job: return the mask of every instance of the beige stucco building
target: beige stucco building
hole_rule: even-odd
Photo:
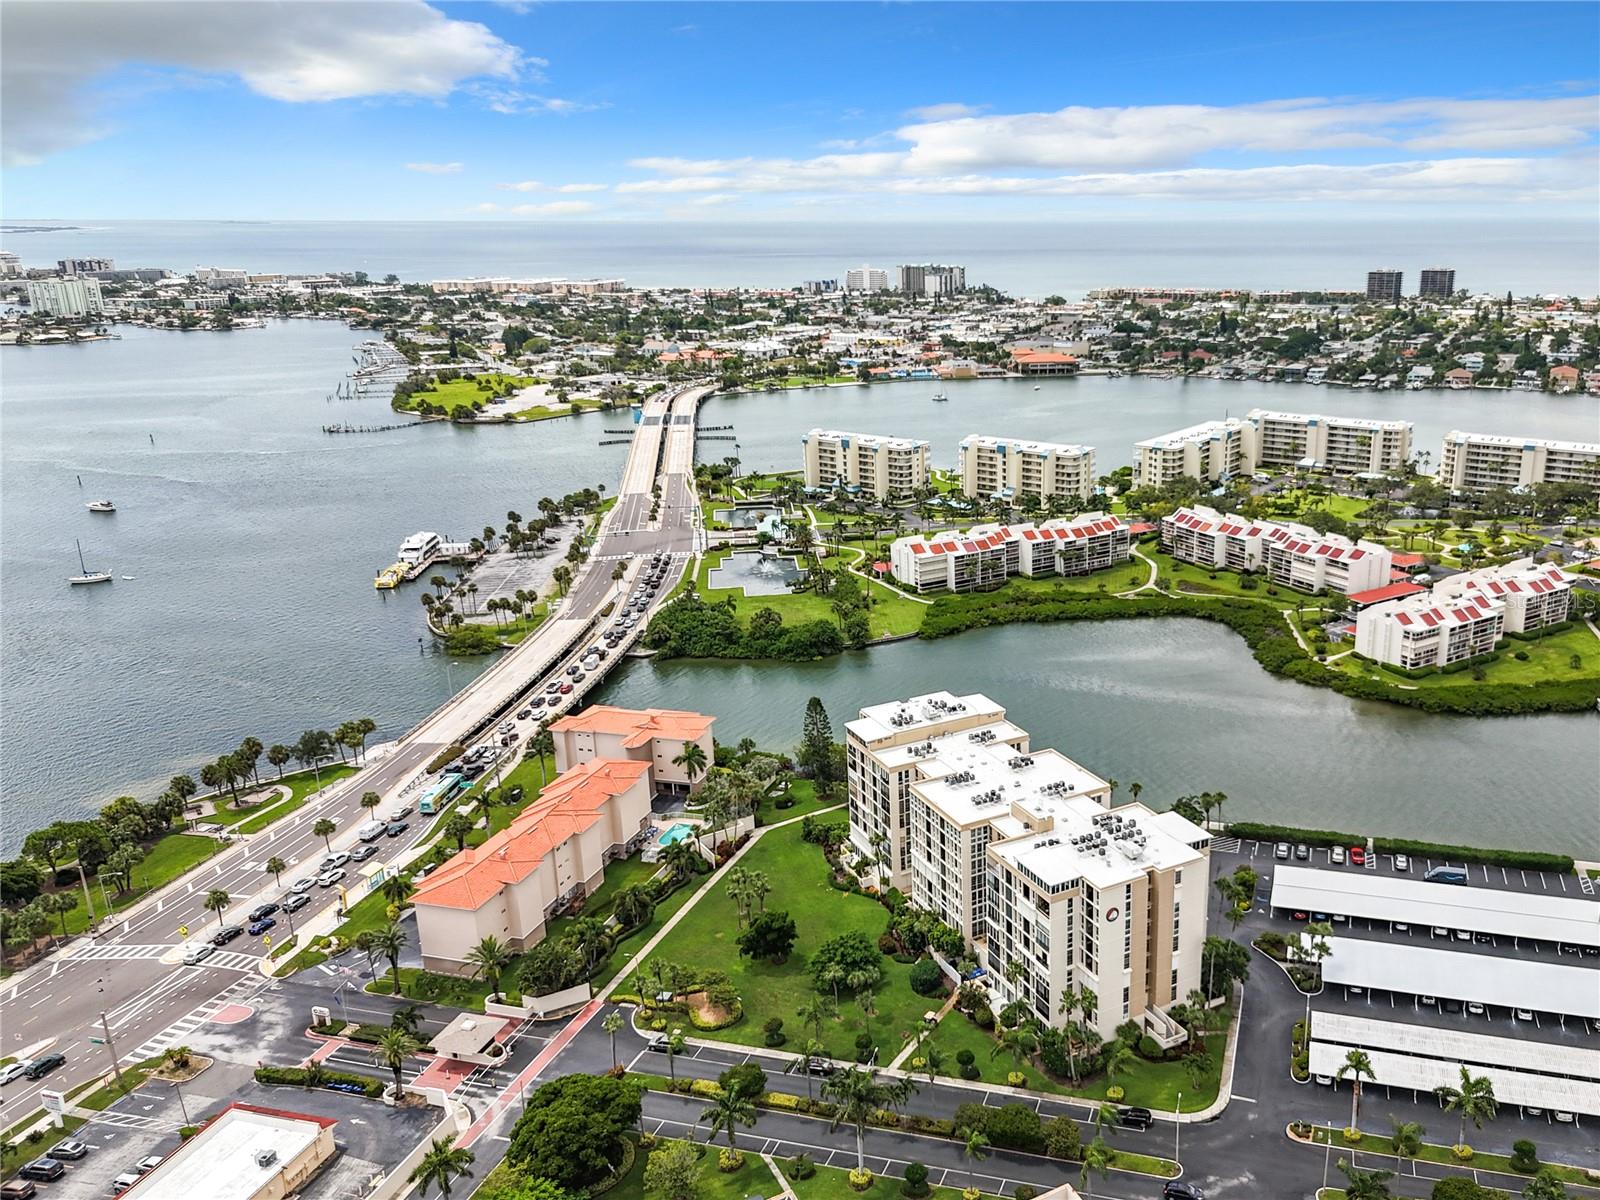
[[[649,765],[651,785],[656,793],[682,793],[693,789],[705,775],[703,768],[691,782],[687,767],[674,761],[683,755],[685,745],[691,741],[700,745],[707,767],[713,762],[714,746],[711,730],[715,718],[687,711],[656,709],[636,710],[596,704],[576,714],[559,719],[550,725],[558,773],[598,758],[644,762]]]
[[[1086,503],[1094,494],[1095,480],[1094,447],[972,434],[962,440],[959,447],[962,491],[967,497],[985,499],[995,497],[1010,501],[1031,494],[1046,502],[1053,497],[1073,496]]]

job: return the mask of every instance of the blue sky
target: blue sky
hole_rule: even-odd
[[[1172,214],[1233,218],[1474,215],[1593,216],[1596,204],[1600,6],[1589,4],[637,4],[211,3],[14,0],[7,4],[2,78],[7,217],[306,219],[1071,219]]]

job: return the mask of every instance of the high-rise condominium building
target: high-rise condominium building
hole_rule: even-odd
[[[898,270],[899,288],[902,293],[913,296],[930,296],[955,294],[966,290],[965,270],[963,266],[927,264],[923,265],[901,265]]]
[[[1398,269],[1380,269],[1367,272],[1366,300],[1384,303],[1398,303],[1403,297],[1403,272]]]
[[[1094,448],[1089,446],[977,435],[964,437],[959,448],[963,493],[969,497],[987,499],[993,497],[1009,500],[1032,494],[1047,502],[1051,497],[1074,496],[1085,502],[1095,493]]]
[[[1252,471],[1264,466],[1305,466],[1343,475],[1400,471],[1410,456],[1413,425],[1409,422],[1280,412],[1256,409],[1247,413],[1243,470]]]
[[[29,280],[27,290],[30,308],[36,314],[63,317],[84,317],[102,314],[104,310],[100,281],[94,278],[67,277],[58,279]]]
[[[845,290],[857,292],[875,292],[889,290],[889,274],[885,269],[862,265],[864,266],[848,269],[845,279]]]
[[[807,487],[835,488],[841,485],[853,493],[880,499],[908,496],[928,483],[929,445],[928,441],[819,429],[810,431],[802,437],[804,462],[804,482]]]
[[[115,268],[114,261],[109,258],[85,257],[58,260],[58,268],[63,275],[86,275],[101,272],[112,272]]]
[[[1247,423],[1238,418],[1207,422],[1135,443],[1133,461],[1133,486],[1159,486],[1182,476],[1190,476],[1203,481],[1216,481],[1228,478],[1246,469],[1245,450]]]
[[[1449,298],[1455,294],[1455,269],[1442,267],[1422,268],[1420,275],[1419,295],[1423,298]]]
[[[1499,487],[1516,488],[1543,482],[1585,482],[1600,490],[1600,444],[1490,435],[1451,431],[1444,436],[1437,481],[1458,492],[1480,492]]]
[[[1166,1046],[1186,1036],[1166,1011],[1199,985],[1209,883],[1209,834],[1173,812],[1156,813],[1136,802],[1111,809],[1109,783],[1053,749],[1031,750],[1028,733],[1006,719],[1003,708],[985,696],[940,692],[865,708],[846,726],[851,846],[918,906],[959,931],[972,943],[997,1007],[1018,1000],[1045,1022],[1061,1025],[1061,996],[1083,986],[1098,998],[1091,1023],[1104,1038],[1130,1019]]]

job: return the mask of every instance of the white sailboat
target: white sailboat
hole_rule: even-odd
[[[111,573],[103,571],[90,572],[85,565],[81,549],[81,545],[75,538],[75,543],[80,561],[81,574],[69,577],[69,585],[82,585],[102,583],[111,581],[113,577]]]

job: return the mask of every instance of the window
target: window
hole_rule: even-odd
[[[1122,993],[1122,1015],[1125,1017],[1129,1016],[1131,1009],[1131,991],[1130,987],[1124,986]]]

